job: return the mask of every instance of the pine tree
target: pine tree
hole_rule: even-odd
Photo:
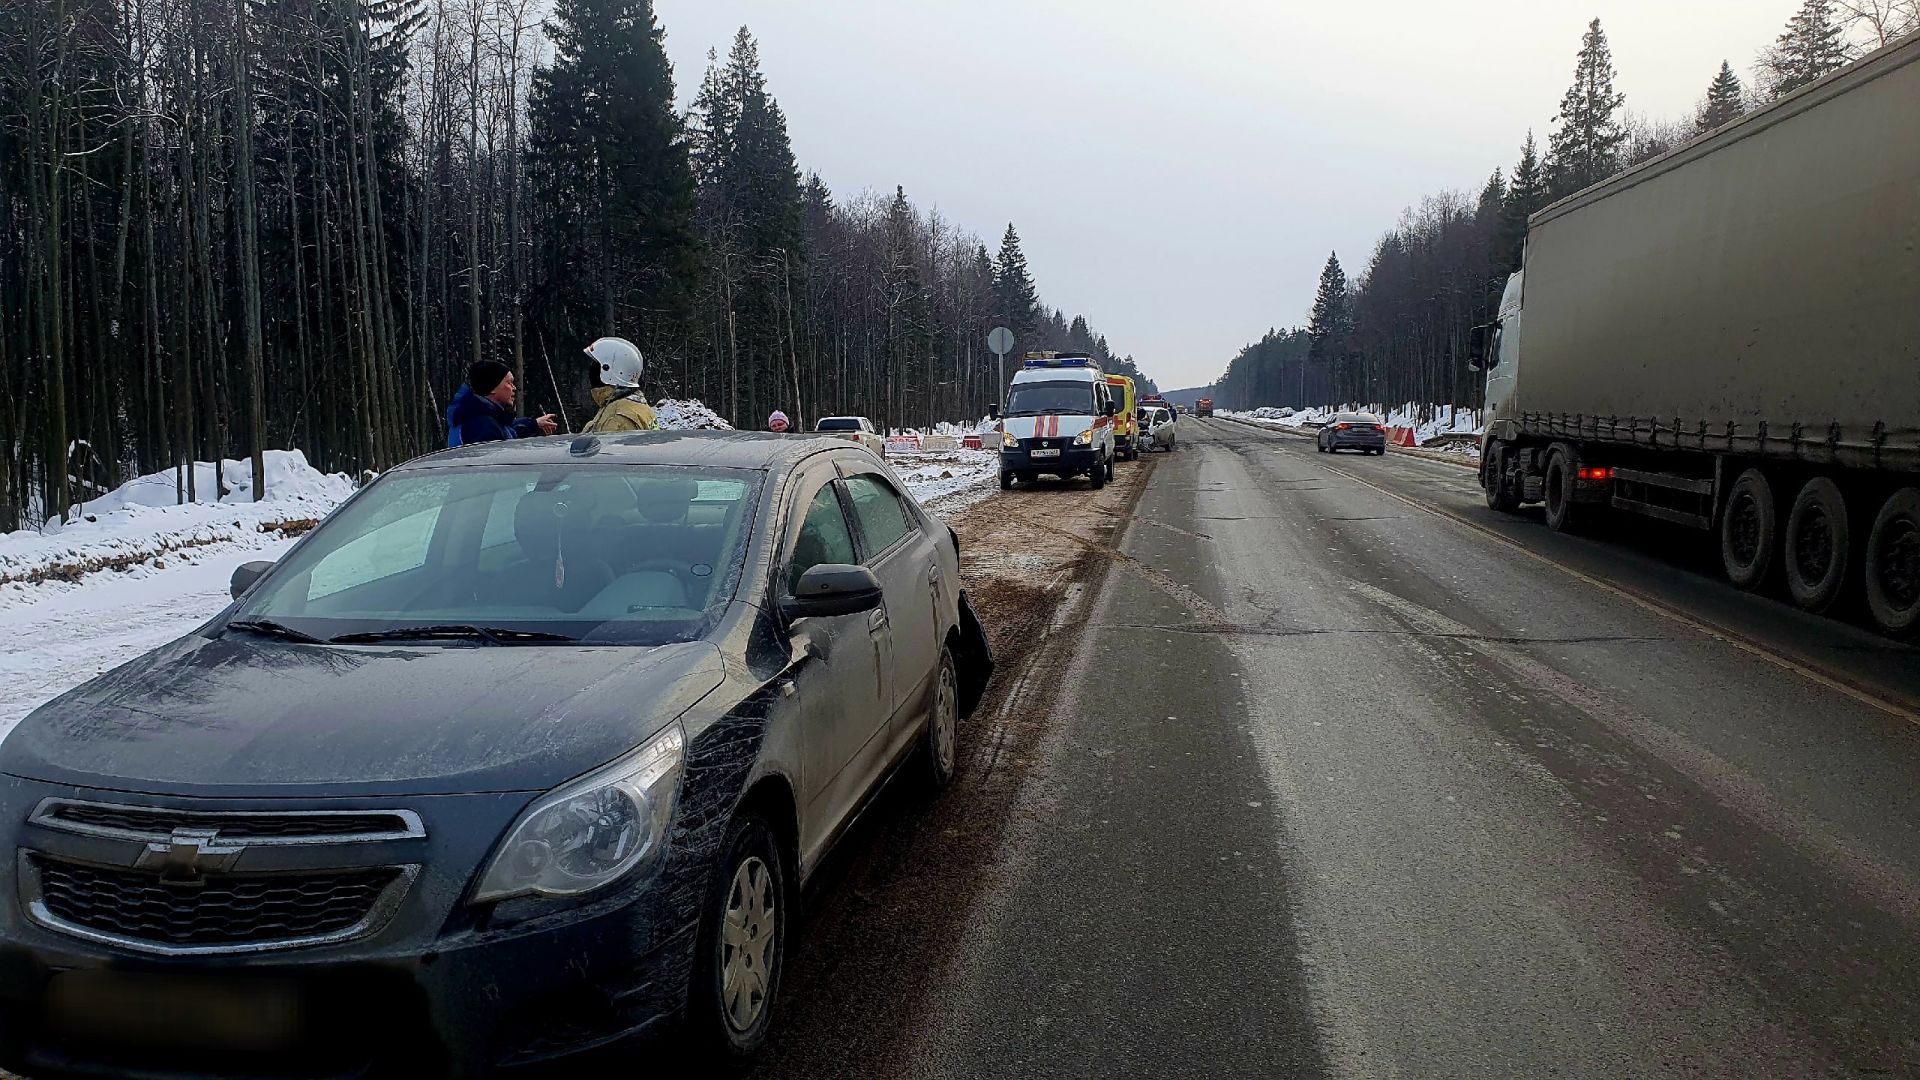
[[[545,212],[541,275],[535,291],[548,316],[545,331],[547,356],[570,355],[580,343],[609,332],[632,338],[657,362],[678,333],[689,301],[688,286],[697,274],[697,244],[693,229],[693,180],[687,144],[673,102],[672,71],[650,0],[558,0],[545,28],[555,48],[552,63],[535,71],[529,101],[535,203]]]
[[[1348,365],[1353,319],[1348,281],[1335,252],[1331,253],[1321,276],[1308,330],[1310,342],[1309,357],[1313,364],[1330,379],[1337,393],[1344,395],[1357,388],[1350,385]]]
[[[1702,133],[1713,131],[1739,118],[1744,113],[1744,92],[1739,80],[1728,62],[1723,61],[1722,69],[1709,86],[1705,102],[1702,107],[1696,123],[1697,130]]]
[[[1036,289],[1015,227],[1010,223],[1003,238],[994,270],[995,305],[1002,324],[1012,331],[1015,337],[1017,352],[1031,351],[1040,347],[1034,336],[1042,315]]]
[[[1509,272],[1519,269],[1529,217],[1547,204],[1549,197],[1538,156],[1537,144],[1530,130],[1523,146],[1521,157],[1511,176],[1503,203],[1499,227],[1494,242],[1493,261],[1497,272]]]
[[[1781,98],[1844,66],[1850,58],[1843,27],[1836,18],[1834,0],[1805,0],[1799,11],[1790,19],[1786,29],[1760,59],[1759,66],[1773,99]]]
[[[1559,126],[1550,136],[1546,164],[1549,191],[1558,199],[1611,177],[1620,168],[1620,151],[1627,134],[1616,117],[1626,98],[1614,90],[1615,71],[1604,31],[1597,17],[1589,25],[1577,57],[1574,81],[1562,101],[1556,120]]]

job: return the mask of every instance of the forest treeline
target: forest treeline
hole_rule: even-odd
[[[1484,385],[1465,365],[1468,332],[1491,319],[1508,275],[1519,266],[1528,217],[1551,203],[1676,148],[1837,70],[1866,52],[1920,29],[1920,0],[1805,0],[1774,43],[1758,57],[1745,84],[1727,61],[1712,75],[1692,116],[1656,123],[1626,110],[1605,32],[1596,18],[1581,38],[1572,85],[1563,98],[1544,151],[1528,132],[1515,166],[1493,172],[1477,195],[1448,190],[1424,199],[1378,240],[1359,278],[1351,281],[1335,252],[1324,265],[1308,326],[1270,332],[1235,355],[1214,387],[1221,408],[1322,405],[1337,402],[1424,402],[1478,406]]]
[[[581,347],[603,334],[630,337],[645,351],[652,394],[698,397],[744,427],[778,407],[803,419],[851,411],[894,426],[980,416],[998,395],[985,333],[999,323],[1014,329],[1019,350],[1081,348],[1132,374],[1087,320],[1044,307],[1011,224],[994,249],[901,191],[838,196],[796,163],[782,113],[745,28],[708,66],[685,113],[649,0],[437,0],[0,0],[0,449],[0,532],[29,524],[133,475],[175,468],[182,498],[209,499],[182,464],[299,446],[324,470],[378,469],[444,445],[444,409],[468,362],[496,358],[516,369],[523,410],[559,409],[579,427],[589,378]]]

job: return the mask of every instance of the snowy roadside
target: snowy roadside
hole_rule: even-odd
[[[1456,456],[1475,463],[1479,460],[1478,436],[1484,428],[1478,411],[1447,405],[1423,405],[1408,403],[1385,412],[1384,423],[1389,428],[1411,429],[1414,445],[1426,453]],[[1263,407],[1245,411],[1219,410],[1220,416],[1242,422],[1304,435],[1323,427],[1337,412],[1346,411],[1348,407],[1326,406],[1303,409]]]
[[[294,541],[278,530],[261,531],[262,522],[321,518],[353,489],[344,476],[328,477],[307,468],[310,478],[287,472],[281,494],[266,502],[147,507],[129,503],[108,509],[104,499],[93,521],[76,523],[54,534],[18,533],[0,537],[0,574],[54,566],[108,565],[118,568],[75,571],[72,581],[53,574],[0,585],[0,636],[19,644],[0,655],[0,735],[37,706],[85,680],[191,631],[227,606],[230,572],[243,561],[280,558]],[[912,493],[944,520],[992,493],[998,456],[990,451],[895,452],[890,462]],[[151,487],[157,499],[158,485],[148,477],[129,486]],[[269,492],[275,491],[275,472],[269,469]]]

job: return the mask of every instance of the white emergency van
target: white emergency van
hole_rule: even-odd
[[[1068,479],[1085,474],[1096,490],[1113,477],[1115,455],[1114,418],[1118,410],[1103,373],[1092,357],[1041,353],[1028,355],[1021,370],[1015,375],[1001,416],[1000,487],[1009,489],[1015,481],[1028,482],[1043,474]]]

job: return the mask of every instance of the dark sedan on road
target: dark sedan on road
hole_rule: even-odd
[[[1375,454],[1384,454],[1386,450],[1386,428],[1374,414],[1360,412],[1337,413],[1321,427],[1317,435],[1317,449],[1321,452],[1331,453],[1349,449]]]
[[[750,1056],[767,1034],[801,884],[897,766],[936,789],[954,776],[957,722],[977,704],[993,662],[958,580],[958,537],[927,514],[876,456],[837,438],[661,432],[491,443],[434,454],[387,473],[336,511],[276,565],[250,564],[234,576],[235,603],[203,628],[73,690],[31,714],[0,746],[0,831],[16,859],[16,889],[0,890],[0,1066],[33,1076],[493,1076],[591,1051],[617,1053],[670,1029],[724,1059]]]

